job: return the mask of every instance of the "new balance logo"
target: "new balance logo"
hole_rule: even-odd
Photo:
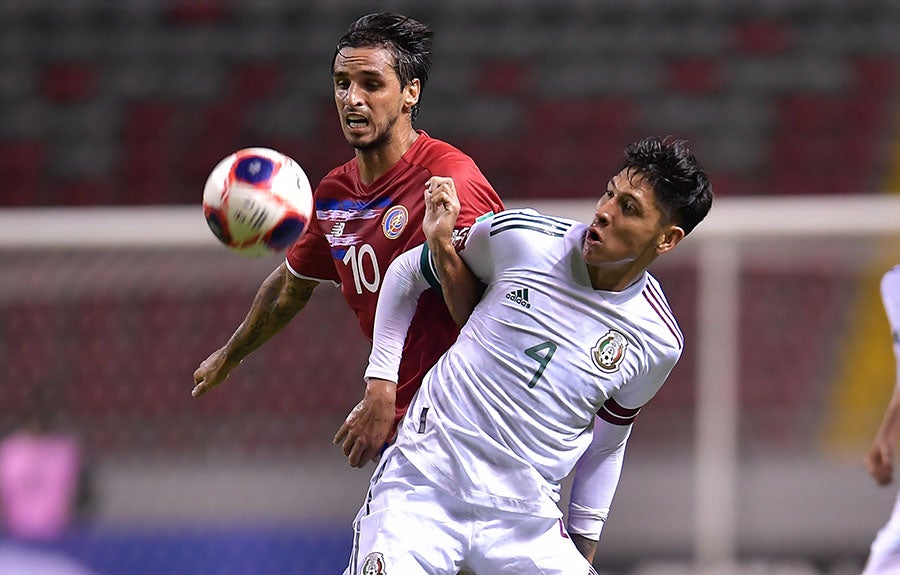
[[[517,289],[510,292],[504,296],[508,299],[530,310],[531,305],[529,301],[528,288],[520,288],[522,289]]]

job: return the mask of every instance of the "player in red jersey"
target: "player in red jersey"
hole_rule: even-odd
[[[455,233],[464,233],[479,215],[503,210],[501,200],[470,157],[446,143],[413,128],[423,85],[427,80],[432,58],[432,32],[426,25],[397,14],[372,14],[358,19],[338,43],[332,63],[334,97],[344,136],[355,151],[355,158],[330,172],[319,184],[315,193],[315,219],[300,240],[289,250],[285,261],[263,281],[245,319],[225,344],[202,362],[194,373],[193,396],[199,396],[222,382],[241,361],[286,326],[307,303],[313,290],[322,280],[338,283],[348,304],[356,313],[362,332],[371,339],[376,303],[384,273],[394,257],[425,241],[421,226],[425,210],[423,192],[432,176],[452,177],[463,205]],[[335,437],[352,466],[361,467],[377,457],[427,371],[456,338],[457,328],[439,295],[430,291],[422,296],[404,351],[397,388],[368,384],[363,398],[348,416]]]

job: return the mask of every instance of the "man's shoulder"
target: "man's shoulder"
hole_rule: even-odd
[[[577,228],[578,222],[543,214],[531,208],[509,209],[493,214],[488,214],[477,220],[467,235],[478,238],[477,242],[490,244],[502,260],[508,263],[514,261],[535,263],[538,259],[562,257],[562,254],[571,250],[577,241],[573,234]]]
[[[544,214],[532,208],[511,208],[493,215],[489,220],[493,235],[509,230],[516,230],[528,233],[534,233],[554,237],[563,237],[571,230],[579,226],[579,222],[566,218]]]
[[[666,350],[665,355],[672,355],[676,361],[684,346],[684,337],[677,319],[659,281],[650,272],[645,272],[643,285],[632,301],[643,309],[643,313],[636,314],[635,317],[642,318],[643,330],[646,336],[660,344]]]
[[[446,141],[432,137],[423,131],[419,131],[419,137],[414,146],[410,149],[411,155],[406,159],[411,163],[426,166],[431,170],[463,165],[475,167],[475,163],[473,159],[458,148]]]

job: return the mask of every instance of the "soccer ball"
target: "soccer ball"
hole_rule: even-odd
[[[240,150],[228,156],[216,165],[208,178],[203,191],[203,209],[207,224],[217,238],[230,249],[240,254],[257,257],[276,254],[288,248],[306,231],[313,213],[313,198],[309,180],[299,164],[286,155],[268,148],[255,147]]]

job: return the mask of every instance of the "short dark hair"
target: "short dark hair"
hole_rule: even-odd
[[[632,143],[625,149],[625,159],[619,171],[627,170],[630,175],[641,175],[654,190],[659,207],[671,217],[674,223],[682,228],[687,235],[706,217],[711,207],[713,198],[711,182],[708,175],[690,150],[686,141],[653,136]]]
[[[391,13],[375,13],[361,17],[353,23],[337,44],[331,67],[342,48],[385,47],[394,57],[394,68],[402,87],[406,86],[418,77],[423,90],[432,65],[433,53],[433,32],[428,26],[407,16]],[[419,108],[418,103],[411,109],[411,118],[414,122]]]

